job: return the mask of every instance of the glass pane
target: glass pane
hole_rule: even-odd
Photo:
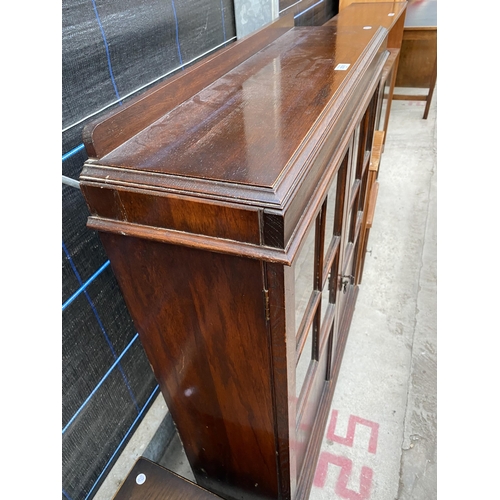
[[[373,144],[373,136],[375,128],[375,123],[377,107],[380,91],[378,86],[372,97],[370,104],[368,108],[368,114],[369,118],[368,121],[367,136],[367,140],[365,149],[368,151],[371,151]]]
[[[321,313],[321,318],[324,319],[329,304],[330,298],[330,293],[329,289],[330,283],[330,277],[328,277],[322,292]]]
[[[368,156],[367,152],[369,148],[368,141],[369,143],[368,132],[368,125],[370,114],[370,107],[369,105],[361,124],[361,128],[359,137],[358,152],[357,160],[356,164],[355,173],[352,177],[351,181],[351,187],[353,187],[356,180],[360,178],[364,163]]]
[[[356,234],[356,229],[358,217],[359,209],[358,211],[359,205],[359,189],[354,198],[351,210],[349,214],[350,222],[349,241],[354,242]]]
[[[334,232],[334,220],[336,200],[337,182],[337,174],[329,190],[327,197],[327,201],[326,218],[325,227],[324,250],[323,254],[326,259],[328,248],[332,240]]]
[[[302,352],[296,367],[296,397],[298,398],[306,377],[307,372],[312,358],[312,346],[313,336],[312,332],[313,328],[311,326],[308,332],[305,344]]]
[[[357,154],[355,159],[356,163],[350,176],[350,190],[352,191],[357,178],[361,170],[364,159],[365,150],[366,142],[366,129],[364,126],[366,114],[360,125],[359,140],[356,147]]]
[[[314,261],[315,257],[314,253],[315,239],[315,225],[313,224],[306,237],[305,243],[300,251],[295,263],[295,324],[296,334],[299,327],[313,290],[314,282]]]
[[[392,79],[392,70],[388,76],[384,83],[382,94],[380,96],[381,102],[380,106],[380,110],[376,127],[377,130],[385,130],[385,122],[387,111],[388,105],[388,101],[390,90],[390,83]]]

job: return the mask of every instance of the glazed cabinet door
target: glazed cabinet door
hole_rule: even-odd
[[[326,387],[326,382],[330,379],[334,352],[336,348],[335,336],[338,329],[337,325],[342,306],[339,302],[339,290],[337,284],[337,278],[341,264],[342,236],[344,230],[348,186],[347,182],[351,148],[348,148],[340,165],[335,171],[327,194],[316,217],[311,223],[297,256],[292,266],[294,285],[293,316],[295,328],[295,392],[293,396],[296,402],[295,436],[294,445],[297,473],[300,483],[302,475],[310,473],[308,469],[313,461],[314,451],[311,447],[318,410]]]
[[[334,173],[329,184],[328,191],[316,216],[310,223],[305,237],[291,267],[291,289],[287,307],[294,310],[287,317],[294,333],[295,346],[293,374],[294,381],[292,397],[295,405],[295,427],[292,445],[299,486],[315,463],[313,441],[317,441],[315,424],[324,394],[328,387],[328,382],[337,377],[349,327],[344,320],[353,310],[357,292],[356,282],[358,263],[361,255],[359,251],[366,199],[367,176],[377,110],[378,90],[374,94],[351,138],[339,164],[335,167],[330,166]]]

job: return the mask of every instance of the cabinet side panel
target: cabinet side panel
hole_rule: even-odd
[[[296,404],[294,376],[295,368],[294,287],[293,273],[291,268],[280,264],[266,263],[266,284],[269,291],[270,305],[270,318],[269,325],[272,354],[273,381],[276,412],[276,423],[278,459],[278,466],[280,473],[280,499],[286,500],[295,498],[296,480],[297,475],[296,470],[294,451],[292,447],[295,434],[295,424]]]
[[[124,189],[98,187],[82,183],[82,189],[92,214],[103,218],[140,224],[156,228],[165,228],[179,231],[228,239],[260,245],[260,230],[258,213],[257,209],[207,201],[201,201],[192,197],[186,196],[165,195],[132,188]]]
[[[196,479],[200,485],[228,499],[259,499],[278,498],[278,487],[272,395],[271,366],[265,312],[261,265],[258,261],[101,232],[102,240],[147,354],[177,428]]]

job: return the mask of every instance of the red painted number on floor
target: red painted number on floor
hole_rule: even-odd
[[[346,445],[347,446],[352,447],[354,442],[356,426],[361,425],[368,426],[371,430],[371,434],[368,446],[368,451],[374,454],[376,453],[378,437],[379,424],[362,418],[357,416],[351,415],[349,417],[347,434],[344,438],[335,434],[335,430],[337,423],[338,411],[333,409],[330,422],[327,432],[327,439],[331,441]]]
[[[358,492],[348,488],[347,486],[352,470],[352,461],[348,458],[335,455],[328,452],[322,452],[320,456],[314,480],[314,485],[321,488],[324,487],[328,471],[328,464],[340,466],[341,470],[335,488],[335,492],[339,497],[350,500],[367,500],[370,495],[373,475],[373,471],[370,467],[363,466],[361,470],[360,487]]]
[[[362,466],[361,473],[359,491],[356,491],[347,487],[349,482],[353,467],[353,463],[351,459],[324,451],[320,455],[314,479],[314,484],[316,487],[323,488],[327,478],[329,468],[329,464],[335,465],[341,468],[335,487],[335,493],[341,498],[349,500],[366,500],[370,497],[373,475],[373,470],[367,466]],[[350,447],[354,445],[356,426],[361,425],[371,428],[370,437],[368,444],[368,452],[375,454],[377,450],[379,424],[354,415],[349,416],[346,437],[335,434],[337,424],[338,414],[338,410],[333,410],[332,413],[326,436],[328,440]]]

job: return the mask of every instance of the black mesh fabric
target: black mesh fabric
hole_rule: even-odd
[[[339,12],[339,0],[279,0],[278,5],[279,11],[281,14],[292,11],[294,13],[296,26],[311,26],[323,24]]]
[[[158,392],[158,387],[97,234],[86,228],[88,212],[83,196],[77,188],[62,184],[62,301],[63,305],[62,332],[63,371],[62,376],[62,499],[82,500],[91,499]],[[63,0],[62,31],[62,136],[62,175],[77,180],[87,156],[82,144],[82,132],[84,125],[147,89],[153,84],[186,67],[198,58],[232,41],[235,36],[234,12],[231,0],[144,0],[140,2],[129,0]]]
[[[295,18],[295,26],[317,26],[322,25],[338,13],[339,0],[332,0],[314,1],[312,0],[307,3],[310,5],[304,5],[306,2],[301,3],[297,6],[299,11]],[[291,3],[288,1],[282,3],[286,4]],[[281,1],[280,3],[280,11],[281,9]]]

